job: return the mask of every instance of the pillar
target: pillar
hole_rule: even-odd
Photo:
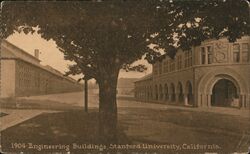
[[[184,105],[187,106],[188,106],[188,95],[186,94],[184,94]]]
[[[193,101],[193,105],[196,107],[200,107],[201,105],[200,106],[201,100],[199,92],[196,93],[194,93],[193,98],[194,96]]]
[[[172,93],[169,93],[169,102],[172,102]]]
[[[246,101],[246,96],[244,94],[240,94],[240,108],[242,109],[246,109],[247,108]]]
[[[247,109],[250,109],[250,94],[248,94],[246,101],[246,105]]]
[[[211,100],[212,94],[207,94],[207,107],[211,107]]]
[[[202,102],[201,107],[203,107],[203,108],[208,106],[207,103],[207,94],[203,94],[205,93],[201,94],[201,104]]]
[[[205,49],[205,64],[208,64],[208,51],[206,46]]]

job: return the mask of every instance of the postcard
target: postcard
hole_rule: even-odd
[[[250,153],[250,24],[249,3],[245,0],[234,1],[230,0],[194,0],[190,1],[176,0],[155,0],[141,1],[123,0],[119,1],[92,0],[88,1],[2,1],[1,6],[0,92],[0,149],[1,153],[40,154],[166,154],[225,153]]]

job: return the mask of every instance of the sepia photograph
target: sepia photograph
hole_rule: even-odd
[[[206,153],[221,154],[250,154],[250,2],[246,0],[87,0],[83,1],[1,1],[0,18],[0,148],[0,153],[7,154],[201,154]]]

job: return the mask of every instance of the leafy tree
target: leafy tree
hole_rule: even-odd
[[[56,43],[61,52],[65,54],[65,59],[74,61],[76,65],[72,65],[68,74],[78,74],[83,73],[87,79],[95,78],[99,86],[99,102],[100,130],[101,140],[105,143],[116,142],[117,111],[116,94],[117,79],[119,74],[119,69],[142,71],[146,68],[142,65],[132,66],[132,63],[145,55],[148,62],[153,63],[160,55],[155,49],[163,48],[169,55],[174,56],[176,49],[176,45],[184,49],[186,49],[193,45],[197,45],[204,40],[210,38],[228,37],[230,41],[234,41],[244,35],[249,35],[249,6],[245,1],[241,0],[236,1],[232,0],[226,0],[222,1],[218,0],[189,1],[175,0],[169,1],[161,0],[139,1],[127,1],[86,2],[4,2],[2,7],[1,20],[1,37],[5,38],[12,34],[16,31],[25,33],[34,32],[34,28],[38,27],[38,32],[44,39],[48,40],[53,39]],[[150,43],[156,45],[154,49],[149,47]]]

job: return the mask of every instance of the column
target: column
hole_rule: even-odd
[[[207,107],[211,107],[211,98],[212,94],[207,94]]]
[[[208,64],[208,52],[207,47],[203,47],[205,48],[205,64]]]
[[[194,94],[194,99],[193,100],[194,106],[199,107],[200,107],[200,102],[201,104],[200,99],[201,101],[200,96],[199,92],[198,92]]]
[[[184,105],[187,106],[188,106],[188,95],[186,94],[184,94]]]
[[[164,85],[162,90],[163,92],[163,98],[162,99],[164,103],[166,99],[165,92],[165,88]]]
[[[241,103],[240,108],[242,109],[246,109],[246,101],[245,96],[246,95],[242,94],[240,96],[240,105]]]
[[[240,55],[239,59],[240,57],[239,62],[240,63],[242,63],[242,44],[238,44],[240,45],[239,57]]]
[[[172,101],[172,93],[169,93],[169,99],[168,97],[169,100],[167,101],[171,103]]]
[[[244,105],[243,106],[245,110],[246,108],[246,95],[243,95],[243,103]]]
[[[204,107],[202,108],[207,107],[207,94],[201,94],[201,101],[202,99],[201,103],[202,101],[201,107]]]
[[[246,108],[250,110],[250,95],[249,93],[246,99]]]
[[[239,99],[239,108],[242,109],[243,107],[243,101],[242,94],[240,94]]]

